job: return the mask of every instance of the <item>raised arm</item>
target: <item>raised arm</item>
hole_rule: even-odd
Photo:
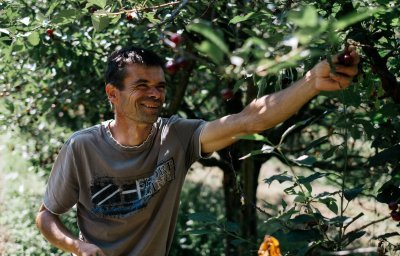
[[[58,216],[52,213],[45,208],[43,204],[42,204],[37,215],[36,220],[36,225],[43,235],[50,243],[66,252],[70,252],[76,255],[83,256],[105,256],[101,249],[95,245],[83,242],[76,237],[72,235],[70,231],[63,225]]]
[[[333,72],[327,60],[325,60],[317,64],[314,68],[307,72],[305,76],[286,89],[277,92],[254,100],[239,113],[223,117],[214,121],[208,122],[204,128],[200,138],[203,153],[208,153],[217,151],[230,145],[236,141],[238,136],[260,132],[272,127],[284,121],[294,114],[306,103],[321,91],[331,91],[340,90],[346,88],[350,85],[352,78],[358,73],[357,66],[359,59],[358,55],[354,49],[349,49],[354,62],[349,66],[338,64],[338,56],[333,56],[333,64],[335,67],[335,72]]]

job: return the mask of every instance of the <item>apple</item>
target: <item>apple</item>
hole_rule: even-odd
[[[170,60],[165,64],[165,68],[168,74],[173,75],[178,71],[179,67],[179,66],[174,60]]]
[[[345,51],[338,56],[338,60],[340,64],[347,66],[351,66],[353,63],[353,58],[350,54],[350,52],[346,49]]]
[[[47,29],[46,34],[47,32],[47,34],[50,38],[54,37],[54,30],[52,29]]]
[[[170,42],[171,40],[174,44],[175,42],[175,45],[179,45],[182,41],[182,37],[181,34],[175,33],[173,33],[170,37]]]
[[[396,211],[398,208],[398,204],[395,202],[390,202],[388,205],[389,209],[393,211]]]
[[[400,212],[396,211],[392,211],[391,214],[392,219],[396,221],[400,221]]]
[[[220,93],[222,97],[225,101],[227,101],[233,98],[234,94],[232,89],[228,88],[225,88],[221,90]]]

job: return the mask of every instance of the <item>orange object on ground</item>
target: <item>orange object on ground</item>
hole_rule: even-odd
[[[264,240],[261,244],[258,251],[258,256],[281,256],[280,248],[279,246],[279,242],[276,238],[272,236],[267,235],[264,238]]]

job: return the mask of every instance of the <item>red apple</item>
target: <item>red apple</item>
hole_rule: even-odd
[[[227,88],[225,88],[221,90],[220,93],[222,97],[225,101],[227,101],[233,98],[234,94],[232,90],[233,89]]]
[[[189,61],[184,57],[180,57],[178,58],[177,58],[175,62],[181,70],[182,69],[187,68],[189,64]]]
[[[353,63],[353,57],[351,56],[349,51],[348,50],[344,50],[346,51],[342,53],[338,56],[338,60],[340,64],[347,66],[351,66]]]
[[[165,68],[168,74],[173,75],[178,71],[179,67],[179,66],[174,60],[170,60],[165,64]]]
[[[47,33],[48,36],[52,38],[53,36],[54,38],[54,30],[52,29],[47,29],[46,33]]]
[[[389,209],[393,211],[396,211],[398,209],[398,205],[397,202],[390,202],[388,205]]]
[[[391,214],[392,219],[396,221],[400,221],[400,212],[396,211],[392,211]]]
[[[170,36],[170,40],[174,43],[176,44],[174,45],[179,45],[182,41],[182,36],[180,35],[182,34],[174,33]]]

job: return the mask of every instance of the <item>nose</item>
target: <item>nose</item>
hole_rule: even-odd
[[[148,90],[147,95],[148,93],[148,96],[156,99],[160,99],[162,95],[162,92],[156,87],[150,87]]]

